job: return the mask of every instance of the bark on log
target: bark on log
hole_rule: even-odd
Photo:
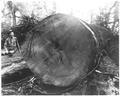
[[[107,46],[106,44],[106,49],[110,58],[115,62],[115,64],[119,66],[119,36],[117,35],[115,36],[110,40],[109,39]]]
[[[18,70],[26,68],[28,68],[26,64],[25,65],[25,61],[18,63],[8,63],[7,66],[3,67],[2,71],[1,72],[2,76],[6,74],[11,74],[17,71]]]

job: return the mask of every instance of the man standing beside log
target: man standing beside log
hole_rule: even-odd
[[[4,44],[5,54],[12,54],[16,51],[17,43],[17,39],[14,35],[14,32],[12,30],[10,33],[10,36],[6,39]]]

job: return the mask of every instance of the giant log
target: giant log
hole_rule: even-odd
[[[118,67],[119,65],[119,37],[120,36],[116,35],[114,36],[113,37],[113,38],[109,40],[106,46],[106,50],[108,54],[108,55],[114,62]]]
[[[35,27],[28,33],[26,42],[23,46],[23,51],[24,58],[28,64],[29,68],[41,79],[44,84],[46,84],[63,87],[69,86],[72,84],[76,83],[77,80],[82,80],[83,77],[87,75],[90,70],[96,66],[95,61],[98,49],[97,45],[95,38],[96,37],[99,42],[99,48],[102,49],[103,45],[105,45],[106,44],[108,39],[112,37],[108,30],[104,29],[105,28],[96,27],[91,25],[90,28],[94,30],[95,33],[95,37],[91,32],[91,31],[86,28],[80,21],[80,20],[72,16],[61,14],[56,14],[48,17],[44,19]]]

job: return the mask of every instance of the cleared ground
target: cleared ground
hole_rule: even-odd
[[[20,55],[19,54],[12,57],[4,56],[2,56],[2,72],[1,70],[2,78],[2,94],[5,95],[36,95],[47,94],[47,91],[40,87],[38,83],[40,83],[40,82],[37,77],[35,77],[33,73],[28,69],[26,62],[22,59]],[[113,63],[111,59],[109,57],[105,56],[100,63],[100,66],[88,77],[81,82],[77,87],[72,90],[68,92],[63,93],[60,95],[118,95],[119,93],[119,69],[117,65]],[[32,84],[32,81],[28,81],[33,77],[37,78],[36,79]]]

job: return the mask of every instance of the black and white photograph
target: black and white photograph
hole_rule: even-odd
[[[17,95],[21,96],[26,95],[28,96],[33,95],[33,96],[40,95],[67,95],[71,96],[76,95],[119,95],[119,26],[119,4],[120,4],[119,0],[0,0],[1,12],[1,76],[1,96],[12,95]]]

